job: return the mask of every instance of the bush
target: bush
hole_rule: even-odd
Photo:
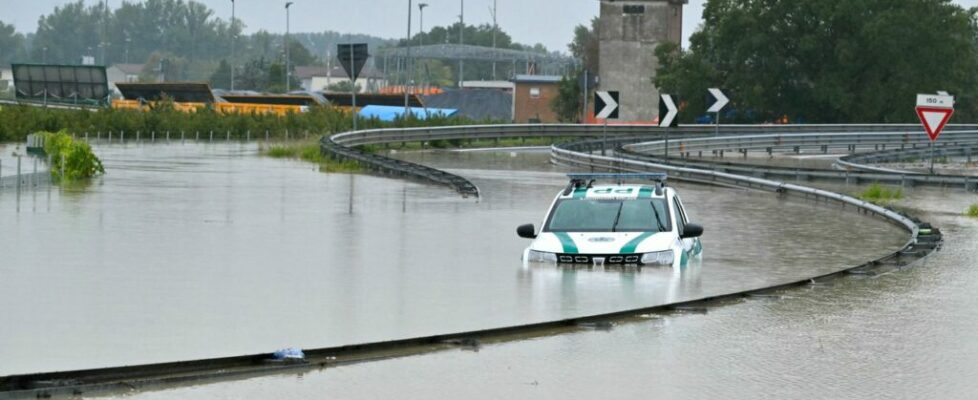
[[[968,209],[966,212],[966,216],[972,217],[974,218],[978,218],[978,204],[972,204]]]
[[[864,201],[876,203],[886,203],[903,198],[902,189],[899,188],[893,189],[883,186],[875,182],[857,196]]]
[[[55,133],[47,132],[40,133],[45,137],[44,149],[51,159],[51,171],[52,177],[58,178],[63,181],[73,181],[81,179],[86,179],[105,172],[101,161],[93,152],[88,143],[72,139],[65,131]]]

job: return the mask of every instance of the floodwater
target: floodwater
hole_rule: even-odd
[[[677,184],[692,219],[706,226],[703,265],[681,271],[660,268],[637,271],[573,270],[544,267],[524,268],[518,257],[528,242],[515,236],[515,226],[529,222],[539,224],[554,195],[566,184],[562,172],[549,164],[547,153],[476,152],[400,154],[469,177],[482,189],[482,199],[463,199],[447,188],[370,176],[321,173],[306,163],[258,157],[256,145],[189,145],[97,146],[108,173],[85,186],[43,188],[22,193],[0,192],[0,303],[4,308],[0,333],[0,375],[126,365],[260,353],[292,346],[310,348],[385,340],[551,320],[653,305],[777,284],[852,266],[893,251],[904,243],[907,235],[892,225],[835,208],[780,199],[772,194]],[[481,364],[483,354],[519,356],[519,363],[564,366],[546,374],[556,374],[580,363],[581,371],[624,372],[613,363],[593,366],[565,345],[591,336],[559,336],[499,348],[522,349],[546,342],[557,354],[526,352],[435,355],[327,371],[318,377],[330,388],[332,379],[376,368],[396,376],[402,363],[420,363],[433,370],[450,371],[453,359]],[[294,384],[294,377],[257,379],[230,386],[245,394],[267,382],[296,396],[311,397],[312,386]],[[396,393],[406,376],[372,386],[379,394]],[[543,378],[514,380],[516,390],[539,388],[522,384]],[[658,367],[630,373],[660,377]],[[415,388],[433,387],[419,382],[440,382],[432,377],[418,380]],[[482,367],[509,365],[503,357]],[[594,342],[598,355],[607,342]],[[700,368],[692,361],[684,364],[690,371]],[[620,345],[621,354],[639,355]]]
[[[978,199],[973,193],[912,189],[898,205],[942,228],[946,241],[943,250],[912,266],[876,277],[851,277],[813,286],[782,291],[777,298],[749,300],[712,308],[705,314],[679,314],[620,324],[609,331],[588,331],[480,347],[479,352],[454,350],[365,364],[135,394],[126,398],[149,399],[269,398],[298,399],[323,397],[348,399],[371,398],[425,399],[429,398],[516,399],[627,398],[712,399],[836,399],[903,398],[972,399],[978,391],[978,311],[975,294],[978,290],[978,251],[978,220],[961,216],[961,212]],[[832,251],[825,256],[830,259],[839,256]]]

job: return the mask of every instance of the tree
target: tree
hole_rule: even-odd
[[[568,46],[569,50],[576,59],[580,60],[584,68],[588,70],[592,74],[599,75],[599,40],[597,32],[599,19],[594,17],[591,21],[591,28],[583,25],[578,25],[574,30],[574,39]]]
[[[218,67],[211,76],[209,80],[210,84],[213,88],[217,88],[230,89],[231,85],[231,67],[227,60],[222,59]]]
[[[352,82],[348,80],[346,80],[327,86],[326,91],[336,93],[351,93],[354,89]],[[361,87],[358,83],[355,88],[358,93],[361,91]]]
[[[975,47],[977,32],[974,12],[966,11],[947,0],[906,0],[899,2],[884,0],[710,0],[705,7],[703,29],[692,35],[690,51],[682,52],[673,44],[661,45],[658,54],[661,62],[654,82],[663,90],[680,94],[692,103],[705,96],[705,87],[712,84],[726,89],[739,110],[754,112],[757,121],[771,121],[785,114],[793,121],[840,123],[845,122],[912,122],[916,118],[912,110],[916,94],[947,90],[957,96],[957,121],[978,117],[978,52]],[[681,117],[689,122],[697,113],[689,112]]]
[[[15,32],[14,26],[5,24],[0,21],[0,65],[5,65],[24,57],[25,52],[24,43],[24,36]]]
[[[580,121],[581,109],[581,88],[580,82],[583,77],[583,71],[578,70],[572,75],[565,75],[558,84],[558,96],[552,100],[550,106],[557,115],[560,122],[576,122]]]

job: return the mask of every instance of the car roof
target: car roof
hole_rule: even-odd
[[[666,194],[666,190],[656,191],[656,186],[648,185],[596,185],[589,187],[580,186],[575,188],[566,195],[562,191],[558,197],[560,199],[585,199],[608,200],[623,200],[645,198],[664,198]]]

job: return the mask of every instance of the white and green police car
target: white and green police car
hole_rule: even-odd
[[[702,245],[699,238],[703,232],[702,226],[690,223],[679,196],[674,189],[665,186],[666,174],[569,174],[570,184],[554,199],[540,232],[536,233],[533,224],[522,225],[516,230],[520,237],[535,239],[523,254],[523,261],[561,264],[662,266],[685,267],[690,261],[702,257]],[[654,185],[621,184],[627,180],[654,180]],[[611,185],[594,185],[595,180],[613,180],[619,183]]]

